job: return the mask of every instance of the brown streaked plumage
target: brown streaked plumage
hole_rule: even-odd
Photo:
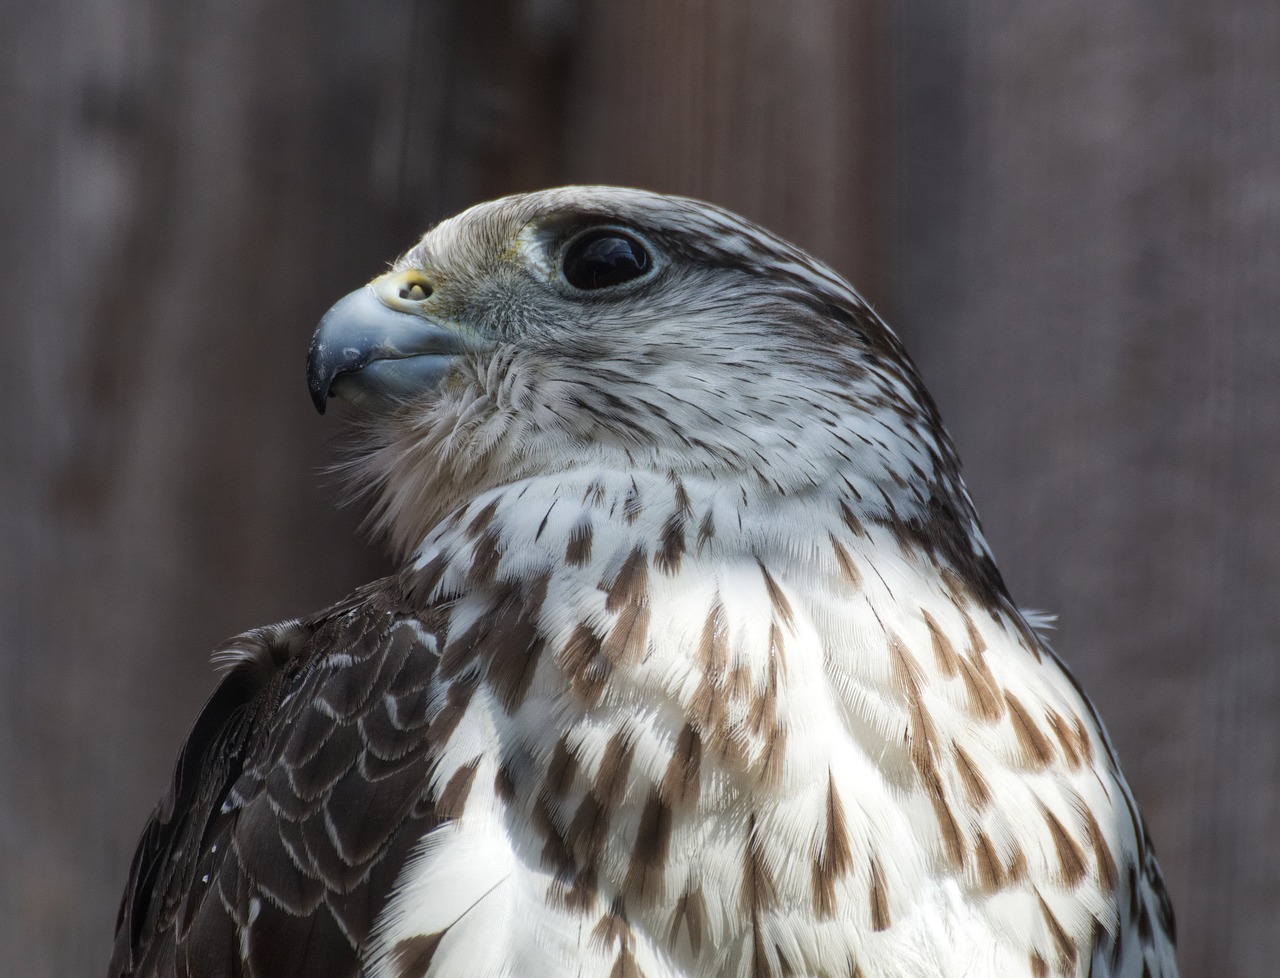
[[[853,857],[849,842],[844,809],[833,776],[828,777],[825,828],[820,848],[817,852],[813,867],[813,883],[815,910],[820,917],[829,917],[834,914],[836,903],[835,884],[853,868]]]
[[[891,917],[887,900],[886,886],[882,871],[876,858],[872,857],[869,862],[869,886],[868,905],[870,912],[871,926],[874,931],[881,932],[889,928],[891,924]]]
[[[707,204],[616,188],[566,188],[484,204],[434,228],[386,274],[336,304],[318,329],[307,369],[317,407],[338,396],[354,407],[353,477],[372,494],[372,516],[403,566],[317,616],[243,635],[218,654],[226,674],[183,746],[170,791],[147,824],[121,905],[112,978],[508,978],[831,978],[935,975],[1175,978],[1172,912],[1141,817],[1090,703],[1004,588],[934,405],[896,336],[837,274],[764,230]]]

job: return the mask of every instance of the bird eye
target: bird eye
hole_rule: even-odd
[[[581,290],[595,290],[618,285],[641,277],[650,269],[652,262],[644,246],[636,239],[615,229],[600,229],[582,234],[570,243],[563,258],[563,275],[570,285]]]

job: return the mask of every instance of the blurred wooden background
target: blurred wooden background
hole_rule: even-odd
[[[222,0],[52,0],[0,7],[0,268],[5,404],[0,443],[0,961],[24,978],[101,974],[119,895],[142,819],[162,790],[181,735],[213,683],[206,651],[237,630],[314,610],[384,569],[323,472],[334,424],[313,415],[303,381],[303,355],[317,316],[440,218],[481,198],[575,180],[633,184],[714,199],[794,238],[857,282],[904,335],[958,440],[972,491],[1017,600],[1062,615],[1056,644],[1099,704],[1157,840],[1179,918],[1185,975],[1270,976],[1280,955],[1280,22],[1276,0],[659,0],[625,5],[566,0]]]

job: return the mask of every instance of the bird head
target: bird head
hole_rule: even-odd
[[[377,517],[399,551],[407,551],[451,508],[489,487],[574,469],[643,470],[686,478],[702,477],[780,497],[844,483],[853,497],[907,516],[939,492],[963,500],[954,455],[916,372],[893,334],[846,281],[804,252],[734,214],[694,200],[612,187],[568,187],[484,202],[433,228],[385,274],[335,304],[317,329],[308,360],[309,390],[320,412],[332,396],[349,402],[363,436],[354,466],[358,480],[378,492]]]

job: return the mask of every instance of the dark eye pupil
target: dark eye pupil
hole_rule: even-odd
[[[633,238],[615,230],[602,230],[581,235],[569,247],[564,258],[563,269],[566,280],[576,288],[584,290],[600,289],[620,284],[640,277],[650,268],[650,258],[643,246]]]

